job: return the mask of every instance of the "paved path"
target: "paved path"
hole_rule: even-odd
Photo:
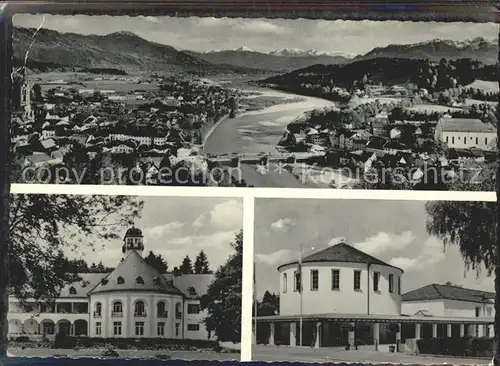
[[[340,362],[373,363],[387,363],[408,364],[429,365],[442,364],[465,365],[487,365],[490,360],[482,359],[464,359],[452,357],[448,358],[442,357],[413,356],[402,353],[392,353],[367,350],[347,351],[338,349],[326,348],[322,348],[318,349],[281,346],[252,346],[252,361],[261,361],[272,362],[278,361],[301,362]]]

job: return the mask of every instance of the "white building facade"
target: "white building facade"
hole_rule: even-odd
[[[426,316],[451,317],[473,318],[480,319],[492,319],[495,315],[494,293],[464,288],[458,286],[438,284],[433,284],[405,293],[403,297],[402,309],[404,314],[413,315],[420,314]],[[486,326],[478,325],[470,331],[474,336],[484,336],[488,337],[493,336],[494,332],[493,325]]]
[[[488,123],[484,123],[478,119],[463,119],[444,117],[438,123],[435,130],[435,140],[443,143],[449,148],[456,148],[463,149],[476,148],[484,150],[493,150],[496,146],[496,128]]]
[[[24,335],[34,339],[45,336],[50,337],[60,333],[68,335],[109,338],[157,338],[180,339],[214,339],[214,335],[207,331],[204,322],[207,312],[200,309],[200,297],[205,294],[213,278],[213,274],[190,274],[184,275],[162,274],[145,262],[141,255],[144,249],[142,232],[136,228],[130,228],[125,235],[123,249],[124,257],[115,269],[110,273],[89,273],[79,274],[80,280],[66,286],[62,289],[59,297],[50,302],[42,303],[26,300],[27,305],[22,307],[19,300],[13,296],[9,297],[8,329],[9,339]]]

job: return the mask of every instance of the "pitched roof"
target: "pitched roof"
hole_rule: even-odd
[[[81,280],[65,285],[62,289],[59,296],[61,298],[86,298],[90,290],[94,288],[99,282],[103,278],[108,274],[106,273],[83,273],[78,275]],[[73,287],[74,291],[69,290]]]
[[[334,245],[305,257],[302,259],[302,263],[329,262],[340,262],[372,264],[396,268],[399,269],[361,251],[345,243],[341,242],[341,243]],[[286,265],[298,263],[298,260],[293,262],[287,263],[279,266],[277,270]]]
[[[471,289],[468,289],[456,286],[437,284],[431,284],[406,293],[402,295],[402,301],[415,301],[436,300],[445,299],[481,303],[485,302],[485,299],[492,299],[496,295],[492,292],[489,292]]]
[[[44,153],[36,153],[25,157],[27,158],[26,159],[32,163],[38,163],[47,162],[53,159],[48,155]]]
[[[135,251],[131,251],[120,264],[90,291],[89,294],[101,292],[128,291],[149,291],[161,293],[167,293],[171,294],[182,295],[181,291],[172,284],[167,281],[156,269],[146,263],[144,259]],[[125,281],[122,285],[118,283],[119,276]],[[137,277],[142,277],[143,283],[137,283]]]
[[[165,274],[164,277],[168,280],[173,280],[174,285],[181,291],[184,293],[187,298],[199,298],[201,295],[206,294],[209,286],[212,282],[214,278],[214,274],[183,274],[179,276],[175,276],[172,274]]]
[[[493,133],[497,131],[494,126],[488,123],[484,123],[478,119],[454,118],[442,118],[438,124],[443,131],[462,132],[481,132],[485,133],[488,132]]]

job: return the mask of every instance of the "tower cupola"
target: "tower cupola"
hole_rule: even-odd
[[[123,251],[125,258],[131,251],[135,251],[142,255],[144,249],[143,236],[142,231],[137,228],[133,227],[128,229],[124,237],[124,244],[122,248],[122,253]]]

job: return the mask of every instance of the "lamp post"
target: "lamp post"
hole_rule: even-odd
[[[303,290],[302,271],[303,249],[303,245],[301,242],[301,246],[299,262],[299,270],[298,274],[300,279],[299,286],[300,305],[299,316],[299,346],[302,347],[303,345],[303,341],[302,343],[303,337],[303,301],[302,294]]]

